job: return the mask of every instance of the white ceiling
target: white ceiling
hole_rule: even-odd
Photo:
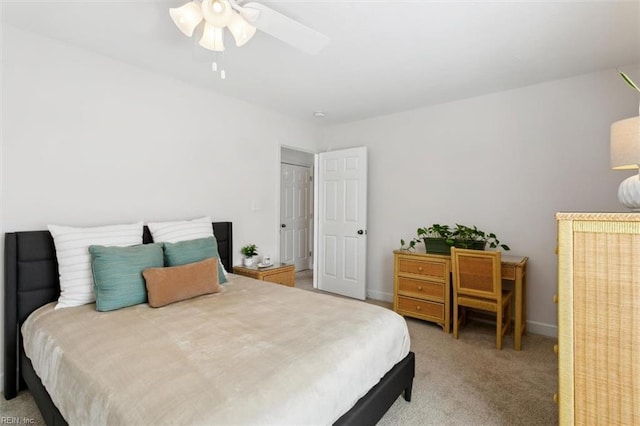
[[[177,29],[169,17],[168,8],[181,6],[187,0],[104,0],[66,1],[2,0],[2,22],[69,43],[151,71],[172,76],[204,88],[280,111],[291,116],[311,120],[314,111],[321,110],[327,114],[322,123],[339,123],[476,96],[605,69],[640,63],[640,1],[430,1],[368,0],[356,1],[256,0],[329,36],[332,42],[315,57],[305,54],[260,31],[243,47],[237,49],[227,33],[226,51],[218,56],[218,62],[227,72],[224,80],[210,70],[214,53],[197,46],[197,38],[188,38]]]

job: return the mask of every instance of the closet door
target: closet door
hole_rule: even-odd
[[[286,263],[295,265],[295,271],[310,269],[310,239],[313,216],[311,176],[311,168],[303,166],[281,163],[281,198],[280,261]]]

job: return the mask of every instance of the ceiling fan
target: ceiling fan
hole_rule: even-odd
[[[251,2],[241,4],[236,0],[193,0],[178,8],[170,8],[170,15],[177,27],[186,35],[191,37],[196,27],[204,20],[204,27],[203,34],[199,42],[202,47],[214,51],[224,51],[224,27],[228,28],[239,48],[250,40],[258,29],[308,54],[316,54],[329,43],[329,38],[323,34],[262,4]]]

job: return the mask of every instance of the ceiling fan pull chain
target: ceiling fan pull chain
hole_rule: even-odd
[[[218,52],[214,52],[214,58],[212,64],[212,70],[213,72],[217,72],[219,67],[218,66],[218,62],[219,54]],[[224,80],[226,78],[226,74],[225,70],[220,67],[220,78]]]
[[[225,52],[224,51],[220,52],[221,53],[216,52],[216,56],[218,56],[221,58],[220,77],[223,80],[227,79],[226,78],[226,72],[223,65],[224,63]]]

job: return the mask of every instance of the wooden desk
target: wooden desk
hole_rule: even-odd
[[[526,332],[526,264],[529,258],[502,254],[501,258],[502,266],[502,276],[503,280],[514,281],[515,301],[514,350],[521,350],[522,341],[522,337]]]
[[[507,255],[503,253],[501,257],[502,267],[502,279],[514,282],[515,302],[514,323],[514,350],[521,350],[522,344],[522,337],[526,332],[526,265],[529,258],[526,257]],[[425,259],[440,259],[445,262],[444,270],[451,271],[451,261],[450,256],[444,255],[403,250],[395,250],[396,258],[401,254],[414,256]],[[404,310],[398,308],[398,269],[396,260],[396,274],[394,288],[394,309],[403,315],[414,316],[421,319],[419,315],[412,315]],[[444,318],[448,318],[449,306],[446,307]],[[443,325],[443,329],[448,333],[449,329],[448,325]],[[445,300],[447,305],[450,303],[448,295]]]

